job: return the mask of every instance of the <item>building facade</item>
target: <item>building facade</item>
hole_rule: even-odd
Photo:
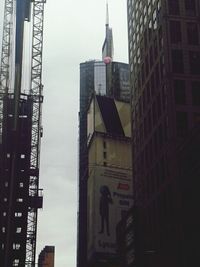
[[[41,252],[40,253],[38,259],[38,267],[54,267],[55,255],[55,247],[53,246],[45,246]]]
[[[183,183],[179,177],[179,159],[180,155],[177,151],[177,146],[191,134],[191,130],[199,124],[200,108],[200,49],[199,45],[200,31],[199,17],[200,13],[200,1],[192,0],[127,0],[128,12],[129,57],[130,67],[131,91],[133,147],[134,191],[135,203],[137,210],[137,233],[139,237],[136,246],[136,255],[138,266],[168,266],[175,267],[192,265],[194,255],[189,254],[184,244],[189,243],[195,252],[195,245],[186,233],[190,233],[190,226],[185,224],[182,211],[186,208],[185,197],[181,189]],[[190,220],[194,223],[196,219],[195,213]],[[195,187],[190,188],[195,194]]]
[[[130,135],[131,131],[130,118],[130,105],[126,103],[115,100],[109,97],[96,95],[91,100],[88,112],[88,167],[87,196],[87,258],[88,266],[95,267],[99,266],[104,267],[119,266],[119,258],[117,252],[117,241],[116,234],[118,222],[123,218],[133,204],[132,186],[131,151],[131,142]]]

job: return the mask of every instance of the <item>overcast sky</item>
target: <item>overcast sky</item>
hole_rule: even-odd
[[[44,189],[44,203],[43,210],[39,211],[38,226],[38,234],[37,251],[40,252],[45,245],[54,245],[56,249],[56,254],[55,267],[76,267],[76,257],[78,186],[78,120],[79,98],[79,64],[90,59],[101,59],[101,50],[105,35],[106,7],[106,0],[47,0],[45,7],[44,45],[43,56],[43,79],[44,89],[43,120],[44,133],[41,150],[40,187]],[[108,0],[109,6],[109,17],[110,25],[113,29],[114,45],[114,61],[128,62],[127,34],[126,0]],[[2,9],[4,0],[0,0],[0,26],[2,25]],[[2,30],[0,27],[0,37]]]

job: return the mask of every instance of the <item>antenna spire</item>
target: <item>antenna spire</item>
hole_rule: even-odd
[[[108,1],[106,1],[106,27],[110,26],[109,25],[109,12],[108,5]]]

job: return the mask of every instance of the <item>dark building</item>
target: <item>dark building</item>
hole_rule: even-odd
[[[119,266],[122,267],[134,267],[135,265],[135,240],[136,242],[135,232],[134,228],[136,227],[136,223],[135,218],[137,217],[136,214],[134,207],[132,207],[121,221],[118,223],[117,228],[117,249],[119,260]]]
[[[77,267],[86,267],[87,265],[87,190],[88,168],[87,129],[87,112],[92,94],[115,96],[117,100],[121,100],[129,102],[130,98],[129,75],[129,71],[128,64],[116,62],[112,62],[113,54],[113,49],[112,30],[109,26],[108,19],[108,10],[107,8],[106,31],[106,36],[102,50],[102,55],[103,61],[92,60],[80,64],[80,97],[79,120],[79,196],[78,219],[77,261]]]
[[[55,247],[53,246],[45,246],[41,252],[40,253],[38,259],[38,267],[54,267],[55,251]]]
[[[139,266],[164,266],[177,267],[181,266],[188,267],[195,261],[199,266],[199,260],[196,255],[196,248],[194,234],[191,228],[197,220],[197,214],[188,207],[187,198],[194,195],[193,199],[189,203],[195,207],[195,203],[199,202],[196,191],[194,175],[190,169],[191,177],[180,178],[179,165],[181,153],[177,149],[191,134],[191,130],[199,123],[200,109],[200,48],[199,44],[200,32],[200,24],[199,20],[200,10],[200,2],[196,0],[128,0],[128,19],[129,53],[131,85],[132,121],[134,187],[134,194],[138,217],[136,230],[139,237],[136,246],[136,259]],[[192,155],[197,158],[197,153]]]

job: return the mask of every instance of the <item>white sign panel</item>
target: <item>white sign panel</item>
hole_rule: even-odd
[[[133,205],[132,188],[132,182],[131,171],[122,169],[114,168],[102,167],[98,166],[98,167],[93,168],[93,172],[90,176],[88,180],[88,249],[88,253],[89,259],[94,252],[105,254],[116,254],[116,229],[117,225],[122,218],[131,207]]]

